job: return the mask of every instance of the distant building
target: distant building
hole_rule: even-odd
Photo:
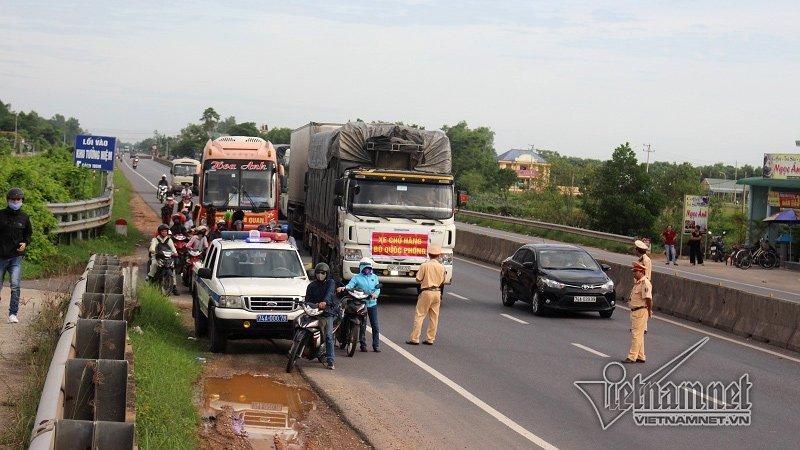
[[[514,170],[517,174],[519,181],[516,186],[511,187],[510,191],[518,191],[534,189],[543,189],[549,183],[550,173],[550,164],[538,153],[534,150],[512,149],[496,157],[497,162],[500,169],[508,168]]]
[[[718,197],[725,201],[739,204],[743,199],[749,186],[737,185],[736,180],[732,180],[712,178],[705,178],[701,183],[701,187],[702,191],[714,197]]]

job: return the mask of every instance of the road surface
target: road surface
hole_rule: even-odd
[[[601,319],[595,313],[534,317],[522,303],[509,308],[500,304],[498,268],[457,258],[453,285],[448,288],[442,303],[440,329],[435,346],[405,346],[413,316],[414,292],[386,290],[379,303],[383,353],[357,353],[353,359],[337,355],[335,371],[327,371],[318,362],[299,361],[306,375],[377,448],[628,448],[796,448],[800,435],[796,428],[800,421],[800,391],[796,384],[800,371],[800,355],[761,345],[664,315],[650,321],[646,344],[648,363],[626,366],[629,374],[649,374],[706,336],[711,339],[668,378],[673,381],[721,381],[727,384],[747,374],[751,382],[752,424],[746,427],[645,427],[635,425],[629,413],[604,432],[587,398],[576,387],[573,382],[601,380],[605,364],[625,357],[629,343],[627,311],[619,307],[612,319]],[[142,160],[136,175],[123,163],[123,170],[150,206],[157,210],[153,188],[164,168],[151,160]],[[275,341],[277,347],[289,348],[287,341]],[[694,400],[699,393],[686,392]]]

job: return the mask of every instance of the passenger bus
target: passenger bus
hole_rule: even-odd
[[[215,222],[223,219],[226,211],[241,211],[244,215],[243,224],[245,230],[252,230],[263,224],[277,225],[280,190],[280,174],[282,169],[277,163],[276,152],[271,143],[258,137],[225,136],[207,141],[203,152],[199,182],[200,193],[199,202],[201,208],[199,217],[204,219],[208,208],[213,205],[215,213]]]

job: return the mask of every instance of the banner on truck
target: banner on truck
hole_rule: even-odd
[[[417,233],[379,232],[373,232],[371,236],[371,252],[373,256],[384,257],[426,258],[428,247],[428,235]]]
[[[791,154],[779,153],[768,153],[764,155],[762,176],[763,178],[778,179],[800,179],[800,153]]]
[[[707,230],[709,211],[709,196],[686,195],[684,201],[683,233],[687,234],[691,233],[695,226],[699,225],[702,230]]]

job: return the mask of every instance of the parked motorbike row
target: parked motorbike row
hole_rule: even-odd
[[[369,295],[360,289],[342,291],[338,296],[341,303],[340,314],[334,319],[334,336],[340,348],[345,350],[348,357],[354,357],[358,343],[361,325],[366,319],[367,312],[366,301]],[[305,302],[300,302],[304,312],[297,320],[297,325],[290,350],[286,368],[286,372],[291,372],[299,357],[311,360],[317,358],[322,362],[324,339],[320,322],[321,310],[312,307]]]
[[[192,279],[195,268],[195,263],[200,261],[202,257],[202,252],[198,250],[193,250],[188,247],[188,238],[184,235],[175,235],[171,237],[176,249],[178,253],[173,253],[169,247],[165,244],[159,244],[156,249],[156,261],[158,268],[154,277],[154,284],[160,287],[162,294],[167,295],[173,291],[173,287],[177,284],[178,275],[184,287],[189,287]],[[148,258],[148,272],[150,261]]]

